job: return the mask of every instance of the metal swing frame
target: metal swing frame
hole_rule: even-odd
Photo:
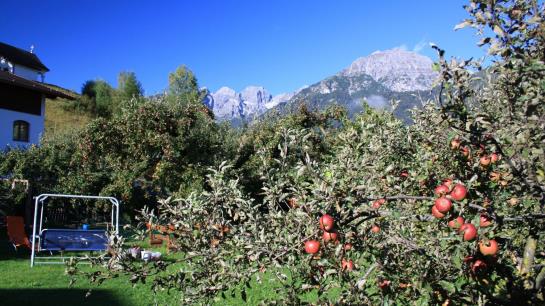
[[[111,221],[111,225],[116,235],[119,235],[119,211],[120,203],[115,197],[103,196],[73,195],[65,194],[41,194],[35,198],[33,226],[31,239],[32,245],[30,267],[32,267],[36,264],[63,264],[69,257],[60,256],[62,257],[36,257],[36,251],[49,251],[46,249],[41,249],[41,239],[43,232],[48,229],[43,229],[44,201],[49,198],[62,198],[81,199],[104,200],[108,200],[112,204]],[[46,259],[46,261],[35,261],[41,258]],[[51,259],[60,259],[60,261],[51,261]],[[38,240],[38,244],[36,246],[36,240]],[[85,257],[76,257],[80,259]]]

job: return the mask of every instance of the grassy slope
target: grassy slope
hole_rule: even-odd
[[[68,101],[61,99],[46,99],[45,124],[45,135],[48,136],[55,134],[61,134],[75,129],[79,129],[93,119],[91,115],[87,113],[71,111],[67,111],[62,106]],[[80,95],[73,91],[52,84],[44,83],[42,84],[73,97],[74,99],[78,99]]]
[[[84,126],[93,119],[89,114],[83,113],[78,113],[71,111],[64,110],[62,106],[63,100],[52,100],[46,99],[45,124],[45,135],[49,136],[53,134],[60,134],[80,128]]]

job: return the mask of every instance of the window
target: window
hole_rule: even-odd
[[[25,121],[19,120],[13,122],[13,140],[16,141],[28,142],[29,140],[29,123]]]

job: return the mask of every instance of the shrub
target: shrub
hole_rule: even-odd
[[[2,155],[0,162],[0,172],[9,173],[18,178],[29,178],[35,187],[35,192],[51,192],[85,194],[103,194],[116,196],[123,200],[123,210],[131,215],[146,204],[155,203],[159,197],[166,197],[174,193],[185,195],[190,190],[202,190],[203,180],[207,167],[219,164],[220,160],[229,158],[232,150],[224,141],[227,136],[227,131],[215,123],[204,106],[196,104],[168,103],[162,99],[152,100],[139,100],[135,99],[124,103],[120,113],[110,118],[99,118],[91,122],[83,129],[70,134],[46,138],[39,147],[33,146],[27,150],[11,150]]]

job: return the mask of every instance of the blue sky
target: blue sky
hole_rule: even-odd
[[[37,54],[51,70],[45,81],[78,91],[85,80],[101,78],[115,85],[119,71],[134,71],[144,87],[146,94],[161,92],[167,87],[168,73],[185,63],[196,74],[200,85],[215,90],[222,86],[228,86],[238,91],[249,85],[262,85],[274,94],[289,92],[318,81],[341,70],[358,57],[367,55],[374,51],[403,46],[435,59],[435,55],[427,43],[431,41],[447,50],[447,55],[459,57],[481,57],[485,53],[474,45],[478,39],[472,30],[453,31],[453,27],[467,16],[463,8],[465,1],[453,0],[446,1],[428,0],[411,1],[319,0],[248,0],[151,1],[125,0],[117,1],[1,0],[0,10],[7,12],[0,20],[0,41],[26,49],[33,45]]]

